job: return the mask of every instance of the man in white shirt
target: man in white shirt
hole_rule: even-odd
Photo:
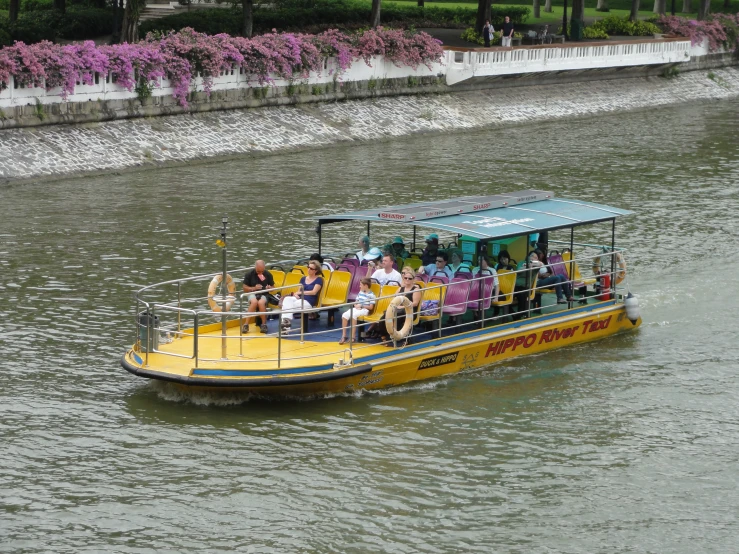
[[[401,283],[401,276],[399,272],[393,268],[394,258],[389,254],[385,254],[382,258],[381,267],[377,270],[374,262],[370,262],[366,276],[370,276],[380,284],[383,285],[390,283],[400,285]]]

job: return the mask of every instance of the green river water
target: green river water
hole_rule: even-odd
[[[739,345],[736,339],[738,309],[739,101],[726,101],[470,133],[416,137],[387,142],[136,173],[0,186],[0,552],[400,552],[404,553],[489,552],[739,552]],[[180,394],[168,386],[140,380],[120,369],[119,359],[133,335],[131,293],[142,284],[218,270],[217,230],[224,210],[230,218],[232,264],[308,254],[317,246],[310,217],[319,213],[436,198],[530,188],[550,189],[561,196],[598,201],[635,211],[618,223],[617,240],[628,249],[629,284],[640,300],[644,323],[638,332],[501,364],[436,381],[380,392],[296,402]],[[327,235],[328,249],[352,249],[362,227],[338,227]]]

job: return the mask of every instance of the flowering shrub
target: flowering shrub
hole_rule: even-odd
[[[111,74],[113,81],[131,91],[139,84],[147,85],[164,76],[171,81],[174,96],[183,107],[187,107],[187,96],[192,80],[198,75],[202,76],[205,93],[210,94],[214,77],[233,68],[239,68],[255,77],[260,84],[272,82],[275,77],[286,79],[305,78],[312,71],[321,73],[324,58],[335,57],[340,71],[348,69],[355,60],[364,59],[368,64],[373,56],[383,56],[398,66],[405,65],[415,68],[422,63],[429,67],[442,56],[441,42],[424,33],[410,33],[405,31],[377,28],[358,35],[348,35],[335,30],[313,35],[274,32],[249,39],[221,34],[210,36],[188,28],[161,36],[150,34],[140,43],[96,47],[92,41],[63,46],[46,41],[28,45],[18,41],[12,46],[0,49],[0,86],[6,88],[12,74],[19,84],[26,86],[60,87],[63,99],[74,91],[77,82],[91,84],[96,73],[104,75]]]
[[[722,46],[729,50],[735,49],[739,50],[739,14],[727,14],[717,13],[709,15],[705,21],[690,20],[677,16],[663,16],[658,21],[666,33],[670,33],[689,38],[692,45],[700,44],[707,37],[709,44],[709,51],[716,51]]]

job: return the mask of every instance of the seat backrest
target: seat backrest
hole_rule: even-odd
[[[379,299],[376,303],[373,314],[384,314],[393,298],[393,297],[388,295],[394,295],[398,292],[399,288],[398,286],[390,285],[386,285],[382,286],[373,282],[371,289]],[[379,298],[383,296],[390,296],[387,298]]]
[[[449,280],[447,276],[439,274],[440,275],[434,275],[429,278],[428,283],[444,284],[448,284]]]
[[[530,285],[531,289],[529,295],[529,299],[534,299],[536,292],[535,288],[536,289],[538,278],[538,272],[535,272],[533,275],[532,281]]]
[[[498,271],[499,293],[499,299],[493,304],[500,306],[511,304],[513,300],[513,295],[515,287],[516,276],[515,272],[508,270],[501,270]]]
[[[358,265],[346,264],[340,263],[336,268],[337,271],[344,271],[352,274],[352,279],[357,271]]]
[[[341,261],[339,265],[347,265],[358,266],[360,265],[360,261],[355,257],[348,257],[348,256],[341,260]]]
[[[301,289],[298,285],[299,285],[300,281],[303,276],[301,273],[294,272],[286,273],[283,285],[285,287],[290,287],[281,290],[280,292],[282,296],[293,294]]]
[[[562,254],[562,259],[564,263],[567,273],[568,279],[577,282],[581,281],[582,277],[577,262],[573,262],[572,264],[566,263],[573,259],[572,254],[569,250],[565,250]],[[570,276],[570,268],[572,265],[574,268],[574,275]]]
[[[372,282],[370,289],[375,295],[378,299],[381,295],[382,287],[379,283],[375,282]]]
[[[349,290],[352,281],[352,277],[351,273],[345,271],[335,270],[329,276],[324,278],[329,282],[324,288],[326,293],[321,295],[321,306],[329,300],[331,305],[338,305],[346,303]]]
[[[405,260],[404,266],[405,265],[407,265],[413,269],[416,270],[421,266],[422,262],[420,258],[416,257],[410,257]]]
[[[366,273],[366,269],[363,269],[357,266],[354,271],[347,299],[349,301],[354,301],[360,289],[360,282],[362,278]]]
[[[307,266],[301,265],[294,265],[292,268],[291,272],[295,273],[299,273],[302,275],[307,275]]]
[[[472,273],[470,269],[466,267],[456,271],[453,278],[457,278],[472,279]]]
[[[491,305],[492,295],[494,287],[495,277],[493,276],[487,276],[479,280],[473,281],[470,285],[470,292],[468,306],[470,309],[477,310],[487,310]],[[483,300],[481,306],[480,297],[481,287]]]
[[[424,274],[417,274],[416,276],[416,280],[418,281],[422,281],[423,283],[427,283],[429,282],[429,278],[428,274],[422,273]]]
[[[568,272],[566,266],[563,261],[562,255],[555,251],[549,254],[548,259],[548,263],[553,274],[555,275],[559,275],[569,280]]]
[[[471,282],[469,279],[454,277],[447,288],[446,294],[443,305],[443,309],[444,313],[458,315],[463,314],[467,309],[467,303],[469,298]]]
[[[268,270],[272,276],[274,281],[274,287],[282,287],[285,279],[285,272],[280,270],[276,270],[272,269],[273,270]]]
[[[441,316],[443,303],[446,290],[446,286],[440,286],[435,283],[430,283],[422,290],[423,296],[422,294],[421,304],[427,301],[437,301],[439,308],[438,313],[434,315],[420,315],[419,320],[422,321],[429,321],[439,319]]]

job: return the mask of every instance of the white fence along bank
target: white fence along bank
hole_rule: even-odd
[[[381,57],[375,57],[369,65],[360,59],[341,74],[337,73],[335,59],[327,59],[321,72],[313,72],[306,78],[290,80],[276,79],[268,83],[259,83],[255,77],[237,68],[213,78],[211,91],[216,91],[268,87],[287,87],[291,85],[327,85],[337,80],[343,83],[426,77],[442,77],[448,86],[475,78],[554,71],[608,68],[688,62],[694,56],[703,56],[709,53],[706,44],[692,47],[689,40],[666,39],[609,44],[589,44],[465,50],[446,50],[442,60],[429,68],[423,65],[416,68],[397,66]],[[78,82],[73,93],[67,96],[66,103],[78,103],[94,101],[137,99],[137,93],[112,82],[110,75],[95,74],[94,83],[89,85]],[[28,87],[18,85],[12,77],[7,87],[0,91],[0,109],[39,103],[46,105],[64,103],[60,88]],[[173,89],[168,79],[162,77],[155,85],[151,95],[157,97],[172,96]],[[203,91],[203,79],[198,75],[191,84],[191,92]]]

